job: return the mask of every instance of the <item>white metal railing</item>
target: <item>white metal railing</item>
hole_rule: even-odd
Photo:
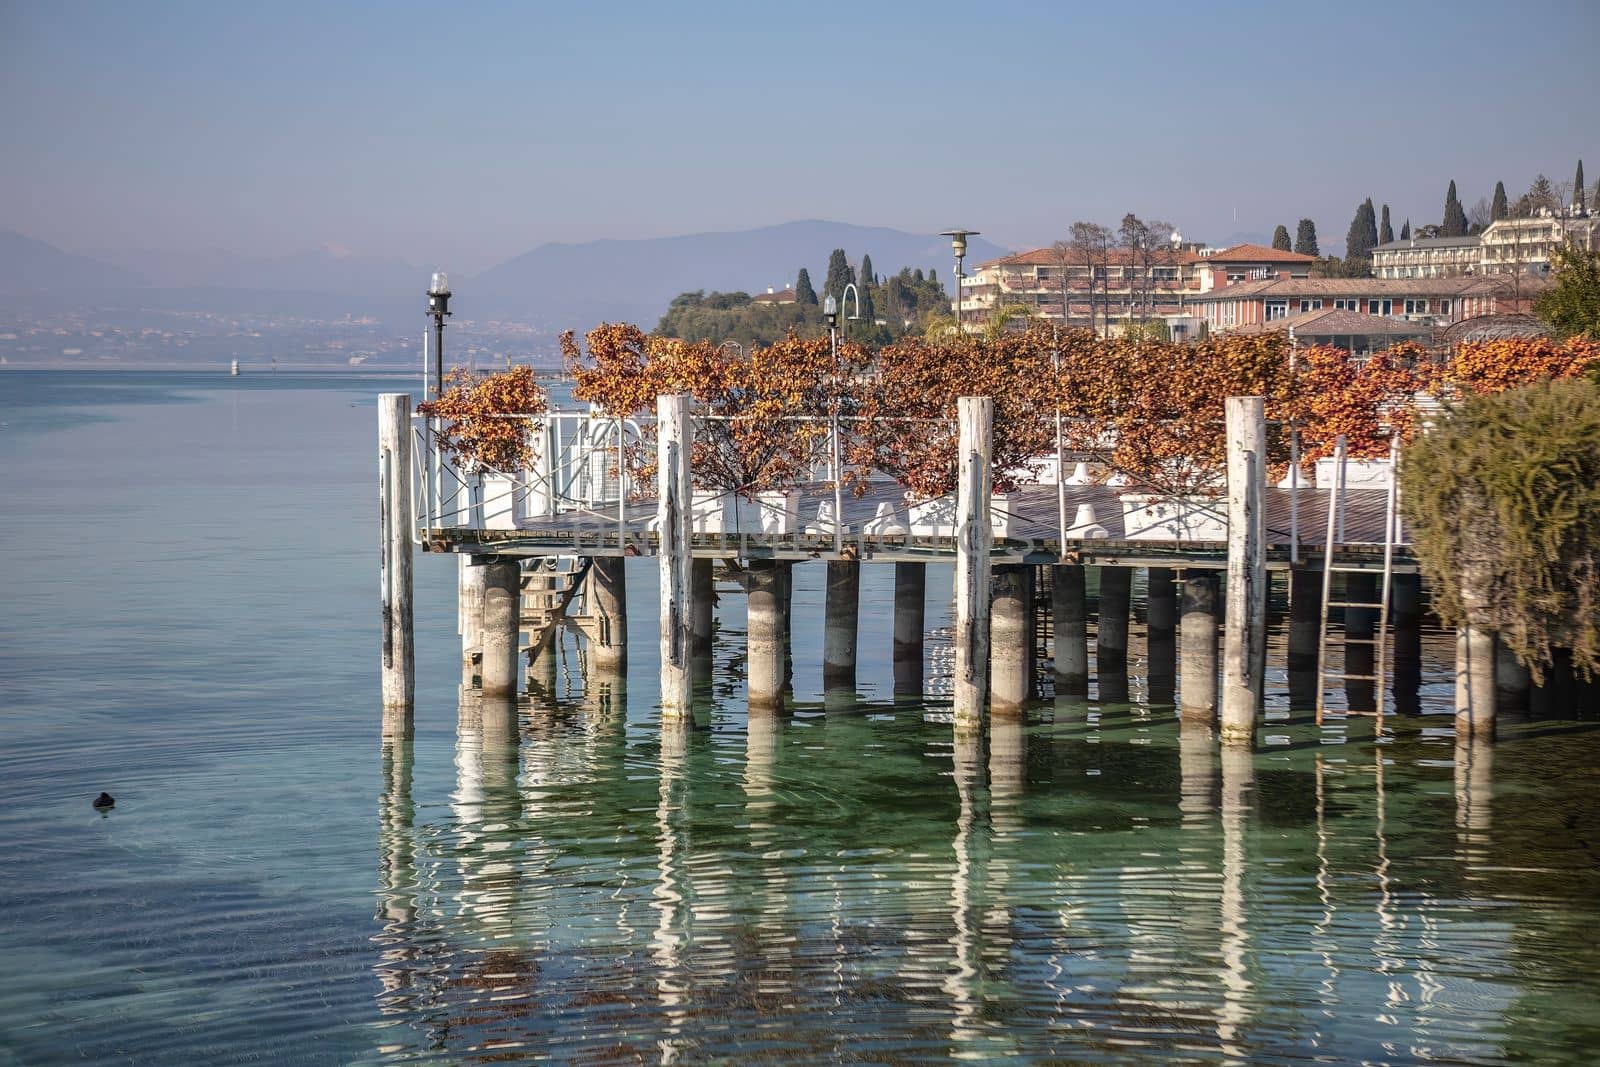
[[[440,447],[439,420],[414,414],[412,424],[414,455],[412,489],[417,541],[428,532],[449,529],[512,530],[525,520],[579,511],[615,522],[620,536],[626,530],[630,487],[627,451],[641,439],[639,422],[594,412],[554,411],[538,416],[499,416],[523,423],[533,462],[523,469],[507,470],[463,464]]]

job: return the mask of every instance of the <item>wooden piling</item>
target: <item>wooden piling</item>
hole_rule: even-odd
[[[481,620],[482,688],[485,699],[514,696],[517,692],[517,664],[519,648],[519,613],[521,570],[519,563],[515,559],[494,561],[483,566],[485,587]]]
[[[1052,574],[1052,638],[1056,695],[1061,696],[1086,696],[1088,691],[1088,661],[1085,568],[1080,565],[1056,565]]]
[[[989,603],[992,538],[990,517],[993,399],[986,397],[961,397],[958,402],[959,437],[957,507],[956,511],[954,724],[957,733],[974,733],[981,730],[986,692],[985,678],[989,641]]]
[[[1027,618],[1029,606],[1025,598],[1024,564],[1006,564],[994,568],[991,616],[989,680],[990,705],[992,713],[1008,712],[1013,714],[1027,702],[1031,689],[1028,671],[1027,638],[1028,631]]]
[[[382,737],[407,741],[413,737],[415,684],[413,611],[410,396],[392,393],[379,395],[380,598],[382,635],[381,649]]]
[[[920,696],[922,692],[925,621],[926,564],[897,562],[895,566],[895,581],[893,629],[894,696]]]
[[[1217,657],[1217,620],[1216,603],[1220,592],[1216,571],[1187,569],[1183,575],[1180,605],[1181,642],[1179,692],[1180,709],[1183,716],[1208,720],[1215,716],[1218,706]]]
[[[823,653],[824,691],[854,691],[856,685],[860,579],[860,562],[853,560],[829,560],[827,564]]]
[[[1253,745],[1256,720],[1263,704],[1266,622],[1265,515],[1264,501],[1266,440],[1263,397],[1231,397],[1226,400],[1228,455],[1228,502],[1229,528],[1222,701],[1220,736],[1223,745]]]
[[[689,717],[692,713],[690,586],[691,557],[690,522],[692,430],[690,420],[690,396],[680,394],[657,397],[657,476],[658,488],[657,523],[659,534],[660,606],[660,687],[663,722]]]
[[[595,557],[589,573],[589,612],[593,615],[592,640],[590,646],[590,663],[595,670],[608,676],[625,673],[627,660],[627,635],[626,562],[625,557]]]
[[[786,672],[786,642],[783,631],[783,596],[781,567],[775,560],[751,559],[747,567],[747,687],[748,703],[752,709],[776,709],[782,707]]]

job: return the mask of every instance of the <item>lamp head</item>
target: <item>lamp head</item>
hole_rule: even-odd
[[[954,254],[958,259],[965,257],[967,250],[967,237],[978,235],[979,231],[970,231],[958,228],[947,231],[943,231],[941,235],[950,237]]]
[[[449,315],[448,304],[451,294],[448,281],[448,275],[444,272],[434,272],[427,292],[429,300],[428,309],[429,314],[444,315]]]
[[[838,302],[833,295],[829,294],[824,301],[823,316],[826,326],[830,329],[836,328],[838,319]]]

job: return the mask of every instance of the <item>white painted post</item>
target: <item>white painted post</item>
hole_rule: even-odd
[[[689,395],[658,396],[657,524],[659,533],[660,605],[660,685],[663,722],[688,718],[692,713],[690,582],[691,563],[690,522],[692,432]]]
[[[412,553],[410,396],[390,393],[379,397],[380,586],[382,630],[382,737],[409,741],[414,735],[414,649]]]
[[[468,554],[458,554],[458,632],[461,636],[462,652],[462,686],[473,689],[473,677],[479,674],[478,667],[481,663],[483,599],[486,587],[487,571],[483,565],[473,565]]]
[[[1224,666],[1221,740],[1224,745],[1251,745],[1254,739],[1255,723],[1263,702],[1266,616],[1265,523],[1264,501],[1266,440],[1263,397],[1230,397],[1226,401],[1229,536],[1224,646]]]
[[[993,420],[993,400],[988,397],[961,397],[958,402],[959,438],[957,505],[956,513],[954,726],[958,733],[974,733],[981,730],[986,693],[986,669],[988,656],[992,533],[989,514],[992,479],[991,467]]]

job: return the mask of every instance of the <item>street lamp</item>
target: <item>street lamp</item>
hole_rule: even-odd
[[[963,269],[963,262],[967,249],[967,237],[976,236],[980,232],[956,228],[950,231],[943,231],[940,235],[950,237],[956,264],[955,272],[957,293],[956,310],[956,323],[958,335],[963,331],[961,321],[963,296],[961,283],[965,276]]]
[[[443,338],[444,318],[452,315],[447,306],[451,295],[447,274],[443,272],[434,272],[428,290],[428,309],[426,313],[433,319],[434,378],[433,393],[435,398],[442,395]]]
[[[1173,230],[1170,236],[1173,258],[1174,280],[1178,298],[1178,308],[1179,316],[1182,317],[1184,304],[1183,282],[1180,264],[1178,258],[1183,240],[1180,231]]]

